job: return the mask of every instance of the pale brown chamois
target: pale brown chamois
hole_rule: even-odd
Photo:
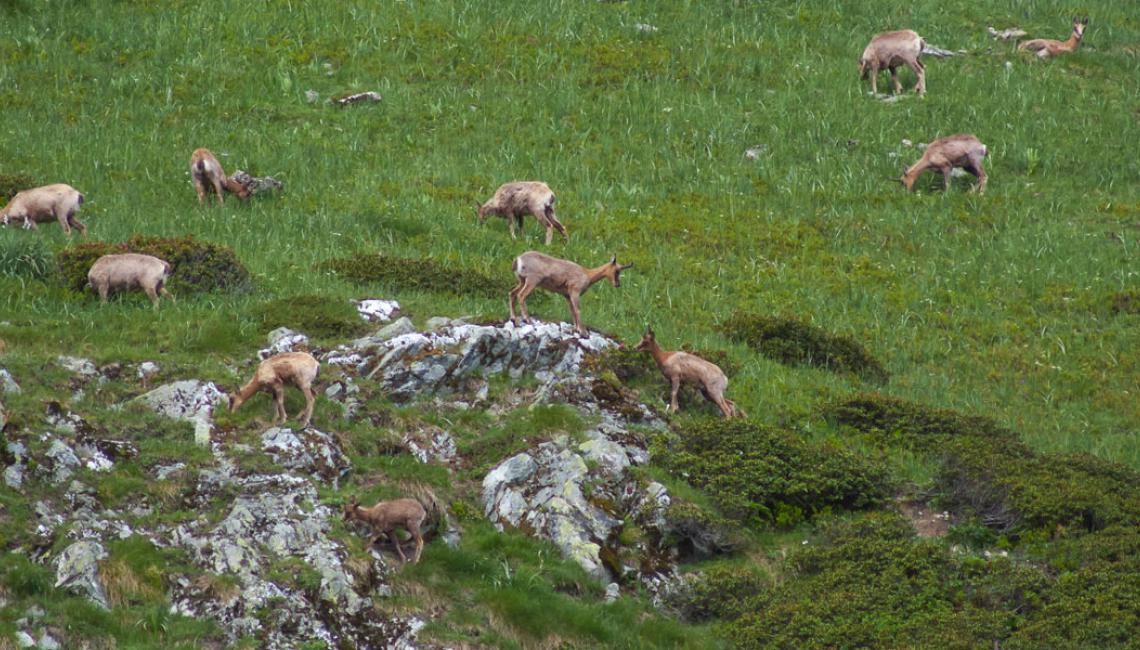
[[[688,352],[678,351],[673,352],[665,351],[657,344],[652,328],[647,325],[647,330],[635,349],[639,351],[649,351],[665,378],[671,382],[671,397],[669,411],[678,412],[678,394],[682,383],[690,383],[696,385],[704,397],[719,408],[727,419],[741,414],[734,403],[723,396],[729,382],[723,371],[717,365]]]
[[[555,228],[568,242],[568,231],[556,217],[554,209],[555,196],[546,183],[535,181],[516,181],[501,185],[489,200],[478,206],[477,213],[481,223],[490,215],[502,217],[508,221],[511,237],[516,239],[516,227],[521,231],[525,215],[532,215],[546,230],[545,244],[550,246]]]
[[[877,94],[877,74],[884,69],[889,70],[896,94],[903,92],[897,73],[897,68],[903,65],[910,67],[918,77],[914,92],[921,95],[926,92],[925,75],[925,67],[919,59],[926,43],[917,33],[911,30],[899,30],[877,34],[866,47],[859,60],[859,70],[861,80],[870,77],[873,94]]]
[[[988,179],[981,162],[988,153],[986,146],[973,134],[958,134],[939,139],[929,144],[920,160],[905,171],[899,181],[903,183],[907,190],[911,190],[917,178],[928,169],[938,170],[944,175],[945,189],[949,190],[951,186],[951,172],[954,167],[963,168],[978,179],[977,192],[984,193]]]
[[[404,498],[380,502],[370,508],[361,507],[354,498],[343,506],[344,520],[349,521],[354,519],[362,521],[370,525],[374,534],[369,544],[369,548],[382,538],[387,537],[393,544],[402,561],[408,562],[395,533],[396,528],[403,528],[411,534],[415,541],[415,551],[412,562],[417,564],[420,559],[424,545],[424,541],[420,528],[428,513],[417,499]]]
[[[22,221],[23,228],[37,230],[39,223],[58,221],[65,234],[70,235],[72,227],[76,228],[82,236],[86,236],[87,227],[75,218],[75,213],[84,201],[84,196],[73,187],[60,183],[19,191],[0,211],[0,223],[6,226],[13,221]]]
[[[528,251],[517,257],[512,267],[520,283],[509,292],[510,319],[517,324],[514,304],[517,300],[524,323],[531,320],[526,308],[526,299],[537,287],[560,294],[568,300],[576,331],[585,337],[588,333],[581,324],[580,309],[580,296],[595,283],[603,279],[608,279],[614,287],[620,287],[620,274],[623,270],[631,268],[634,264],[620,265],[614,255],[608,263],[591,270],[569,261],[556,258],[534,251]]]
[[[216,193],[218,204],[224,205],[223,191],[230,192],[243,201],[248,200],[251,191],[245,186],[226,176],[220,163],[210,150],[203,148],[197,148],[192,154],[189,165],[191,178],[201,206],[206,200],[206,196],[211,189]]]
[[[138,288],[142,289],[151,301],[154,309],[159,309],[159,295],[175,300],[164,286],[171,272],[171,265],[162,259],[149,255],[133,253],[102,255],[91,267],[88,274],[88,283],[98,294],[102,302],[107,302],[110,292]]]
[[[312,415],[315,398],[312,386],[319,372],[319,362],[308,352],[288,352],[271,356],[260,363],[252,379],[237,391],[231,399],[230,411],[237,411],[245,402],[259,391],[267,391],[273,394],[275,413],[273,427],[284,423],[287,418],[284,402],[286,385],[291,385],[301,390],[306,400],[306,407],[298,415],[302,429],[308,426]]]
[[[1023,51],[1035,52],[1037,57],[1044,59],[1062,54],[1075,52],[1078,48],[1089,21],[1088,17],[1081,19],[1074,17],[1072,21],[1072,31],[1070,37],[1065,42],[1049,39],[1034,39],[1019,43],[1018,50]]]

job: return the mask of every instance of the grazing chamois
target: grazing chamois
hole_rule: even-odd
[[[91,267],[88,274],[88,283],[98,294],[102,302],[107,302],[110,291],[137,288],[142,289],[151,301],[154,309],[158,310],[160,294],[173,300],[173,296],[166,290],[165,285],[171,271],[171,264],[154,256],[133,253],[102,255]]]
[[[1067,53],[1075,52],[1078,48],[1089,21],[1088,17],[1081,19],[1074,17],[1072,21],[1072,31],[1070,37],[1065,42],[1049,39],[1034,39],[1019,43],[1018,50],[1023,51],[1035,52],[1036,56],[1043,59]]]
[[[954,167],[960,167],[978,178],[977,192],[984,193],[987,182],[987,176],[981,162],[988,152],[986,146],[973,134],[958,134],[939,139],[929,144],[920,160],[905,171],[899,181],[903,183],[907,190],[911,190],[917,178],[928,169],[933,169],[943,173],[946,191],[951,188],[951,172]]]
[[[535,181],[516,181],[501,185],[488,201],[478,206],[477,214],[481,222],[491,215],[502,217],[508,221],[511,237],[516,239],[516,227],[521,231],[525,215],[532,215],[546,230],[545,244],[549,246],[552,240],[553,229],[557,229],[567,242],[568,234],[566,229],[557,218],[554,210],[555,196],[546,183]]]
[[[82,236],[86,236],[86,226],[75,218],[75,213],[84,201],[84,196],[73,187],[63,183],[44,186],[21,191],[14,196],[9,203],[0,210],[0,223],[6,226],[12,221],[23,221],[23,228],[37,230],[39,223],[49,222],[55,220],[59,222],[65,234],[70,235],[72,226],[76,228]]]
[[[528,251],[517,257],[512,267],[520,283],[509,292],[510,320],[517,323],[515,313],[516,299],[524,322],[530,322],[530,317],[526,308],[526,299],[537,287],[560,294],[568,300],[576,331],[583,337],[588,333],[581,324],[580,311],[580,296],[595,283],[608,278],[614,287],[620,287],[620,273],[634,264],[620,265],[614,255],[609,263],[596,268],[588,269],[569,261],[556,258],[534,251]]]
[[[866,47],[859,60],[859,70],[861,80],[870,77],[873,94],[877,94],[877,74],[884,69],[889,70],[896,95],[903,91],[897,75],[897,67],[904,65],[910,67],[918,77],[914,92],[921,95],[926,92],[925,69],[919,58],[926,43],[916,32],[909,30],[901,30],[877,34]]]
[[[206,196],[210,189],[216,193],[218,204],[224,205],[223,190],[233,194],[243,201],[247,200],[250,195],[250,191],[246,186],[226,176],[220,163],[210,150],[204,148],[200,148],[193,151],[189,164],[191,177],[201,206],[206,200]]]
[[[285,386],[292,385],[301,390],[306,400],[306,406],[299,416],[301,428],[308,427],[312,415],[315,398],[312,387],[319,371],[319,362],[308,352],[288,352],[272,356],[261,362],[252,379],[231,398],[231,412],[236,411],[251,397],[259,391],[264,390],[273,394],[275,410],[274,427],[286,422],[287,416],[284,404]]]
[[[415,541],[415,551],[412,562],[418,563],[424,546],[424,542],[420,528],[427,514],[423,505],[415,499],[404,498],[380,502],[370,508],[361,507],[354,498],[343,506],[344,520],[349,521],[354,519],[369,523],[375,536],[369,542],[370,547],[382,538],[387,537],[394,545],[402,561],[408,561],[394,532],[397,528],[403,528],[411,534]]]
[[[706,399],[718,407],[726,418],[736,417],[739,413],[734,403],[724,397],[724,392],[727,387],[728,381],[723,371],[717,365],[688,352],[680,351],[671,352],[665,351],[657,344],[652,328],[648,324],[646,332],[634,350],[649,351],[665,378],[671,382],[671,397],[669,410],[675,413],[678,409],[678,393],[682,383],[690,383],[696,385]]]

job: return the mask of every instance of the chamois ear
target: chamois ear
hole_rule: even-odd
[[[616,264],[617,264],[617,261],[616,254],[612,256],[610,263],[611,265]]]
[[[652,338],[656,336],[655,335],[653,331],[651,326],[647,323],[646,330],[646,335]]]

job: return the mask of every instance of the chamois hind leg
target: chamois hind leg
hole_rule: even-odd
[[[81,237],[86,237],[87,227],[75,218],[74,213],[74,208],[67,213],[67,220],[69,224],[80,232]]]
[[[275,415],[273,425],[276,426],[282,424],[286,421],[287,417],[284,405],[285,392],[282,386],[273,385],[272,389],[275,411]]]
[[[153,309],[156,310],[159,308],[159,300],[158,293],[156,288],[149,287],[145,287],[144,290],[149,299],[151,300]]]
[[[417,524],[411,531],[416,543],[414,556],[412,562],[415,564],[419,562],[424,545],[424,540]]]
[[[576,332],[582,336],[587,336],[588,334],[587,330],[581,325],[580,308],[580,296],[576,294],[570,294],[568,297],[573,321]]]
[[[526,298],[532,293],[536,287],[528,281],[524,281],[523,285],[520,289],[516,297],[518,304],[519,310],[521,314],[523,323],[530,323],[532,320],[528,312],[526,305]]]
[[[902,87],[899,81],[897,71],[897,66],[890,66],[889,70],[895,94],[897,95],[902,93]]]
[[[982,160],[980,156],[971,156],[965,169],[979,180],[976,189],[979,194],[984,193],[988,178],[982,165]]]
[[[545,207],[545,215],[547,222],[548,234],[547,245],[550,245],[550,227],[553,226],[562,236],[565,242],[569,241],[568,233],[564,225],[556,217],[553,205]]]
[[[395,534],[395,530],[388,532],[388,537],[392,542],[396,550],[400,557],[402,562],[406,563],[407,561],[406,555],[404,553],[400,541],[399,536]]]
[[[940,170],[944,177],[944,190],[948,192],[951,188],[952,178],[952,165],[947,165],[940,168]]]
[[[921,95],[926,92],[925,75],[925,66],[917,58],[909,65],[915,72],[918,78],[915,88],[915,93]]]
[[[299,413],[300,425],[303,428],[308,427],[310,422],[315,401],[315,397],[311,387],[301,387],[301,389],[306,401],[306,405],[301,413]]]
[[[212,178],[212,184],[214,189],[218,200],[218,205],[220,206],[224,205],[223,193],[223,189],[221,180],[217,178]]]

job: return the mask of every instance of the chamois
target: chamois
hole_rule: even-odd
[[[523,320],[529,323],[530,317],[526,308],[526,298],[538,287],[563,295],[569,303],[576,331],[586,337],[587,331],[581,326],[579,297],[595,283],[608,278],[614,287],[620,287],[620,273],[634,264],[620,265],[614,255],[609,263],[596,268],[588,269],[569,261],[556,258],[534,251],[528,251],[517,257],[512,267],[520,283],[510,291],[508,300],[511,321],[516,323],[515,304],[517,300]]]
[[[665,378],[671,382],[671,398],[669,411],[678,412],[678,393],[682,383],[690,383],[696,385],[706,399],[716,405],[726,418],[736,417],[739,413],[734,403],[723,396],[729,380],[717,365],[695,355],[682,351],[669,352],[663,350],[657,343],[652,329],[649,325],[642,339],[634,349],[640,351],[649,351]]]
[[[370,508],[360,507],[355,498],[344,505],[344,521],[355,519],[368,523],[375,535],[370,542],[370,548],[383,537],[388,537],[394,545],[402,561],[408,561],[394,532],[397,528],[404,528],[414,537],[416,547],[412,562],[418,563],[424,546],[424,542],[420,528],[427,515],[424,506],[416,499],[404,498],[380,502]]]
[[[477,213],[481,223],[490,215],[502,217],[508,221],[511,237],[516,239],[516,227],[521,231],[524,217],[528,214],[532,215],[546,230],[545,244],[549,246],[552,240],[553,230],[557,229],[567,242],[568,234],[566,229],[557,218],[554,210],[555,196],[546,183],[535,181],[516,181],[501,185],[488,201],[478,206]]]
[[[262,361],[251,380],[237,391],[236,395],[231,398],[231,412],[239,410],[242,404],[259,391],[264,390],[273,394],[275,410],[274,427],[286,422],[287,416],[284,404],[285,386],[292,385],[301,390],[306,400],[306,407],[298,415],[302,429],[308,426],[312,415],[315,399],[312,386],[319,372],[319,362],[308,352],[288,352],[272,356]]]
[[[245,202],[251,194],[247,187],[226,176],[220,163],[210,150],[203,148],[197,148],[192,154],[189,165],[192,181],[198,197],[200,205],[205,202],[207,194],[211,188],[216,194],[219,205],[224,205],[223,190],[232,193]]]
[[[877,34],[866,47],[859,60],[859,70],[861,80],[870,77],[873,94],[877,94],[877,74],[885,68],[889,70],[896,95],[903,91],[897,75],[897,68],[902,65],[910,67],[917,75],[915,92],[920,95],[925,93],[925,68],[919,59],[926,42],[913,30],[900,30]]]
[[[954,167],[961,167],[978,178],[977,192],[984,193],[987,182],[987,176],[981,162],[988,152],[986,146],[973,134],[958,134],[939,139],[929,144],[920,160],[905,171],[899,181],[903,183],[907,190],[911,190],[917,178],[928,169],[935,169],[943,173],[946,191],[951,188],[951,172]]]
[[[153,256],[135,253],[102,255],[91,267],[88,274],[88,283],[98,294],[102,302],[107,302],[110,291],[141,288],[151,301],[154,309],[159,308],[159,294],[173,300],[173,296],[166,290],[165,285],[171,271],[171,266],[168,262]]]
[[[24,228],[38,230],[38,223],[49,222],[57,219],[65,234],[70,235],[72,226],[85,238],[87,227],[75,218],[75,211],[84,203],[84,196],[73,187],[60,183],[24,190],[16,194],[12,199],[0,212],[0,223],[6,226],[12,221],[22,220]]]
[[[1088,17],[1081,19],[1074,17],[1072,21],[1072,32],[1069,38],[1065,42],[1049,39],[1034,39],[1020,43],[1018,47],[1018,51],[1026,51],[1035,52],[1037,57],[1044,59],[1066,53],[1071,53],[1077,50],[1082,39],[1084,31],[1089,22]]]

